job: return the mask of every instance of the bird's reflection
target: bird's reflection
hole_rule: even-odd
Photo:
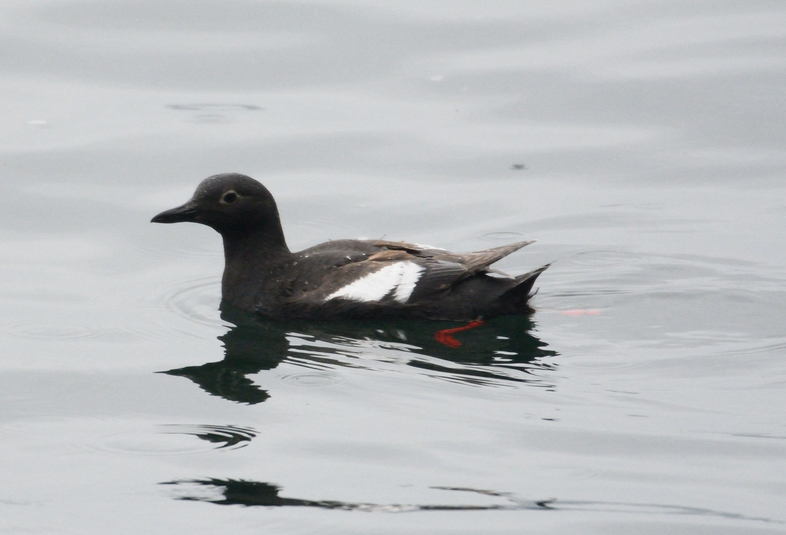
[[[183,480],[163,482],[162,484],[176,486],[179,500],[207,502],[222,505],[269,506],[280,507],[292,506],[375,512],[439,511],[537,509],[548,508],[553,500],[522,500],[509,493],[467,488],[445,487],[430,487],[435,490],[471,493],[488,497],[500,499],[499,503],[473,504],[385,504],[350,502],[331,500],[316,500],[280,496],[281,487],[267,482],[226,479],[203,479],[201,480]]]
[[[338,510],[384,513],[423,511],[434,511],[549,510],[556,509],[581,513],[585,515],[593,512],[605,515],[610,513],[645,516],[650,519],[654,516],[682,519],[690,516],[706,519],[719,519],[774,524],[784,524],[780,520],[769,517],[751,516],[735,512],[697,507],[685,504],[623,501],[559,500],[555,498],[530,500],[521,498],[513,493],[463,487],[431,486],[431,490],[442,492],[443,499],[457,492],[476,496],[481,503],[448,504],[444,503],[411,504],[354,502],[331,500],[318,500],[281,496],[281,488],[274,484],[256,481],[214,478],[206,479],[168,481],[160,484],[170,486],[178,500],[205,502],[221,505],[233,505],[279,507],[305,507]]]
[[[395,360],[420,369],[422,373],[442,379],[478,385],[493,384],[510,381],[525,382],[538,386],[550,386],[539,372],[553,368],[554,364],[544,357],[556,355],[544,342],[531,334],[533,324],[529,318],[520,316],[497,318],[477,328],[456,334],[454,339],[461,345],[441,343],[434,335],[438,330],[457,326],[453,323],[407,321],[337,321],[315,322],[294,321],[282,322],[265,320],[224,306],[220,317],[233,325],[220,338],[225,352],[223,360],[165,371],[161,373],[189,378],[209,394],[239,403],[254,404],[265,401],[271,394],[255,384],[249,376],[275,368],[282,362],[319,369],[342,367],[372,367],[375,361]]]

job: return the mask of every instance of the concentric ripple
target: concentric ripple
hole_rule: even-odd
[[[228,425],[165,424],[160,426],[161,432],[166,434],[187,435],[196,437],[211,444],[215,444],[215,449],[238,449],[246,446],[257,436],[257,431],[253,428]]]
[[[319,373],[315,372],[311,373],[306,372],[304,373],[294,373],[281,375],[280,379],[284,381],[293,382],[306,386],[312,387],[319,386],[325,386],[337,383],[340,379],[336,375],[328,373]]]
[[[86,326],[75,326],[53,325],[26,323],[16,323],[7,326],[6,331],[10,334],[14,336],[39,340],[69,340],[85,338],[96,336],[97,332]]]
[[[246,446],[257,434],[256,430],[246,427],[226,425],[174,424],[164,424],[155,427],[109,434],[90,444],[89,448],[107,452],[143,455],[178,455],[191,454],[220,449],[237,449]]]
[[[225,324],[221,321],[218,311],[218,307],[220,300],[220,283],[217,278],[212,276],[183,281],[167,289],[161,294],[155,297],[154,301],[163,308],[172,312],[193,326],[200,327],[194,329],[174,326],[167,323],[167,330],[174,328],[187,335],[201,338],[205,336],[205,326],[221,329]]]

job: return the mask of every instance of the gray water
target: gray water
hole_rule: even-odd
[[[6,0],[0,9],[2,291],[0,379],[0,530],[4,533],[408,533],[681,533],[744,534],[786,532],[786,246],[786,4],[777,1],[339,2]],[[149,225],[150,216],[185,200],[205,175],[238,170],[262,180],[278,199],[288,241],[294,249],[341,237],[387,237],[470,251],[528,238],[539,241],[500,264],[514,274],[553,261],[540,280],[532,318],[503,318],[458,336],[461,348],[436,343],[432,334],[447,323],[263,323],[248,317],[221,317],[219,280],[223,262],[218,235],[201,225]]]

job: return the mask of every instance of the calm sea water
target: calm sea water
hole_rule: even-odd
[[[786,532],[786,246],[786,5],[776,1],[724,2],[359,2],[176,1],[6,0],[0,9],[2,253],[0,332],[0,533],[467,533],[686,533],[741,534]],[[479,249],[525,238],[539,241],[502,263],[515,273],[553,262],[542,278],[532,318],[504,318],[460,335],[459,349],[437,344],[434,323],[261,323],[249,317],[222,317],[218,309],[222,260],[219,237],[204,226],[148,224],[151,215],[185,200],[202,177],[222,171],[242,171],[264,181],[278,199],[290,245],[299,249],[330,238],[366,236],[424,242],[458,250]]]

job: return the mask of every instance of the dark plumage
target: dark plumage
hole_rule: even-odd
[[[338,240],[326,242],[298,252],[290,252],[285,241],[276,204],[270,192],[256,180],[242,174],[228,173],[211,176],[201,182],[191,199],[183,205],[158,214],[151,221],[160,223],[193,222],[206,224],[222,235],[225,255],[225,266],[222,282],[223,302],[243,310],[256,312],[270,318],[403,317],[454,320],[467,320],[506,314],[523,314],[531,311],[527,304],[534,282],[547,266],[513,277],[495,271],[488,266],[532,242],[526,241],[471,253],[457,253],[410,243],[379,240]]]

